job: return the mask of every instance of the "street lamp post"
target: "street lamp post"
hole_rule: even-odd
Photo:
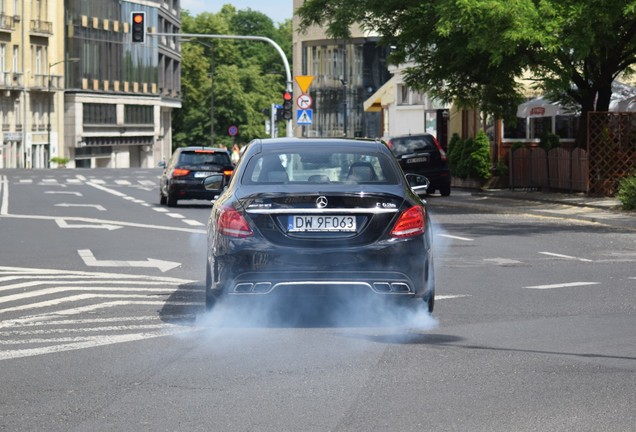
[[[47,141],[50,147],[51,143],[51,128],[52,102],[54,98],[54,95],[52,95],[51,74],[51,68],[56,65],[63,63],[72,63],[77,62],[81,59],[77,58],[68,58],[59,61],[48,64],[48,95],[49,93],[48,102],[48,114],[47,137]]]

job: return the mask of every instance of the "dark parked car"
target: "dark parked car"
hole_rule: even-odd
[[[252,141],[244,154],[229,184],[214,203],[208,223],[208,241],[206,269],[206,304],[209,310],[223,296],[260,296],[279,293],[287,295],[303,294],[326,295],[332,292],[360,293],[404,300],[408,304],[423,305],[433,311],[435,293],[431,223],[426,206],[414,190],[428,187],[428,179],[419,175],[403,173],[387,146],[381,142],[335,139],[282,138]],[[214,191],[226,185],[224,175],[212,175],[205,180],[206,187]]]
[[[203,179],[212,174],[221,173],[227,180],[232,175],[233,169],[228,152],[225,148],[198,147],[183,147],[175,150],[169,162],[164,168],[160,181],[160,203],[172,207],[177,205],[178,200],[192,199],[211,200],[222,191],[206,190],[203,185]]]
[[[421,174],[427,177],[431,183],[428,191],[429,193],[438,190],[442,196],[449,196],[451,192],[451,177],[447,160],[446,153],[433,135],[429,134],[416,134],[412,135],[399,136],[390,138],[387,143],[398,160],[404,172]]]

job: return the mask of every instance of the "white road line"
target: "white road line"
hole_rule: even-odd
[[[596,285],[600,284],[597,282],[570,282],[572,283],[567,283],[547,285],[529,286],[523,288],[530,289],[554,289],[572,287],[585,286]]]
[[[20,179],[19,182],[21,184],[29,184],[33,183],[33,180],[31,179]]]
[[[0,286],[0,292],[34,287],[38,286],[62,283],[68,285],[83,285],[106,284],[104,285],[114,284],[123,285],[123,284],[131,286],[136,285],[154,285],[165,286],[166,282],[156,281],[135,281],[107,280],[61,280],[73,277],[64,277],[56,276],[55,279],[49,280],[32,280],[25,282],[17,283],[8,285]],[[9,281],[9,278],[0,278],[0,282]],[[79,275],[73,278],[81,278]],[[2,302],[2,298],[0,298],[0,302]],[[134,288],[126,288],[129,289],[136,289]]]
[[[90,341],[71,344],[56,345],[47,347],[8,351],[6,352],[0,352],[0,360],[12,359],[59,352],[82,349],[133,341],[137,341],[152,338],[172,335],[173,334],[196,331],[200,329],[186,328],[181,327],[179,330],[171,328],[166,328],[156,332],[148,333],[142,333],[123,335],[117,335],[97,337]]]
[[[183,220],[183,222],[191,226],[204,226],[206,225],[200,222],[195,220],[190,220],[187,219]]]
[[[46,191],[45,194],[65,194],[79,196],[79,197],[83,196],[82,193],[78,192],[68,191]]]
[[[169,283],[180,284],[191,283],[198,282],[195,280],[183,279],[164,276],[157,276],[137,275],[114,273],[81,271],[75,270],[62,270],[56,269],[34,268],[18,267],[0,266],[0,275],[7,275],[28,276],[30,279],[54,277],[49,275],[74,276],[80,276],[90,278],[121,279],[134,279],[152,281],[160,281]]]
[[[3,175],[0,178],[0,192],[2,196],[2,202],[0,206],[0,215],[4,215],[8,214],[8,209],[9,189],[8,184],[7,177]]]
[[[131,182],[127,180],[115,180],[115,183],[118,185],[126,186],[131,185]]]
[[[592,260],[588,259],[571,256],[560,254],[548,252],[538,252],[541,254],[552,256],[560,258],[575,260],[578,260],[584,262],[593,262]]]
[[[144,324],[132,325],[112,326],[92,327],[70,328],[44,329],[36,330],[12,330],[4,331],[2,335],[11,336],[44,335],[50,334],[69,333],[67,334],[78,333],[105,332],[112,331],[125,331],[143,329],[159,329],[167,327],[178,327],[178,325],[167,323],[155,323],[153,324]]]
[[[127,196],[127,195],[118,191],[102,186],[103,182],[101,183],[96,180],[94,180],[85,183],[88,185],[103,191],[119,197],[123,197]]]
[[[153,210],[157,212],[163,213],[167,213],[171,211],[165,208],[159,207],[153,207]]]
[[[177,213],[167,213],[167,216],[178,219],[182,219],[186,217],[182,215]]]
[[[458,240],[465,241],[474,241],[474,239],[470,238],[456,236],[445,234],[439,234],[440,237],[444,237]]]
[[[151,294],[145,294],[145,296],[153,298],[162,295],[169,295],[175,292],[177,289],[176,287],[168,288],[147,288],[115,287],[88,287],[66,286],[58,286],[50,288],[37,290],[11,295],[7,295],[0,298],[0,304],[54,294],[69,292],[124,292],[129,293],[133,292],[138,293],[142,293],[146,292]],[[197,292],[200,290],[180,290],[180,292]]]

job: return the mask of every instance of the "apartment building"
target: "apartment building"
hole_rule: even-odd
[[[180,0],[0,0],[0,122],[2,129],[0,136],[0,168],[46,168],[58,166],[51,159],[57,157],[67,159],[66,167],[152,167],[172,153],[172,111],[180,106],[180,45],[176,37],[147,37],[145,44],[132,44],[130,34],[130,16],[132,11],[145,11],[149,32],[179,33],[180,27]]]
[[[133,11],[145,12],[148,33],[178,33],[180,29],[180,0],[101,0],[97,1],[79,0],[65,0],[67,73],[66,77],[64,143],[70,166],[87,168],[104,167],[118,168],[137,167],[153,167],[170,156],[172,144],[172,110],[180,107],[180,73],[181,57],[179,40],[175,37],[147,37],[144,44],[132,44],[130,19]]]
[[[371,96],[391,78],[387,63],[388,49],[377,44],[378,36],[356,27],[351,30],[351,38],[346,40],[335,40],[327,37],[325,29],[315,26],[302,33],[297,32],[299,18],[294,15],[293,22],[293,69],[295,75],[309,75],[314,77],[309,92],[314,102],[312,124],[295,128],[295,135],[320,136],[376,137],[382,129],[380,112],[364,112],[363,107],[364,101]],[[304,0],[293,0],[294,11],[303,4]],[[295,97],[301,93],[297,86],[294,91]]]
[[[63,127],[63,81],[64,45],[63,12],[59,2],[54,0],[0,0],[0,122],[2,126],[0,146],[0,168],[44,168],[49,167],[51,157],[64,153],[59,142],[60,133]]]

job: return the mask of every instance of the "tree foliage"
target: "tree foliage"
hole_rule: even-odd
[[[357,23],[380,34],[383,43],[395,47],[391,59],[395,63],[413,62],[414,66],[406,71],[406,80],[409,85],[461,106],[479,106],[486,112],[504,118],[513,117],[522,94],[518,79],[529,73],[534,77],[535,86],[552,99],[577,108],[583,115],[592,110],[607,111],[610,101],[612,81],[622,74],[629,74],[636,59],[636,0],[592,1],[588,0],[400,0],[306,0],[297,12],[301,20],[301,30],[313,25],[326,25],[331,37],[348,38],[350,25]]]
[[[183,42],[181,71],[182,91],[182,108],[176,111],[173,121],[173,141],[175,147],[191,145],[207,145],[211,144],[212,106],[214,113],[214,144],[230,146],[232,138],[228,136],[228,126],[237,125],[239,132],[235,142],[246,143],[255,138],[265,137],[265,120],[270,117],[261,112],[270,108],[272,103],[280,103],[286,80],[285,69],[279,53],[272,45],[262,41],[225,39],[195,38]],[[203,13],[193,16],[182,10],[182,33],[196,34],[248,35],[269,37],[283,49],[290,65],[292,46],[291,19],[276,26],[270,18],[264,14],[250,9],[238,10],[233,5],[224,5],[218,13]]]

